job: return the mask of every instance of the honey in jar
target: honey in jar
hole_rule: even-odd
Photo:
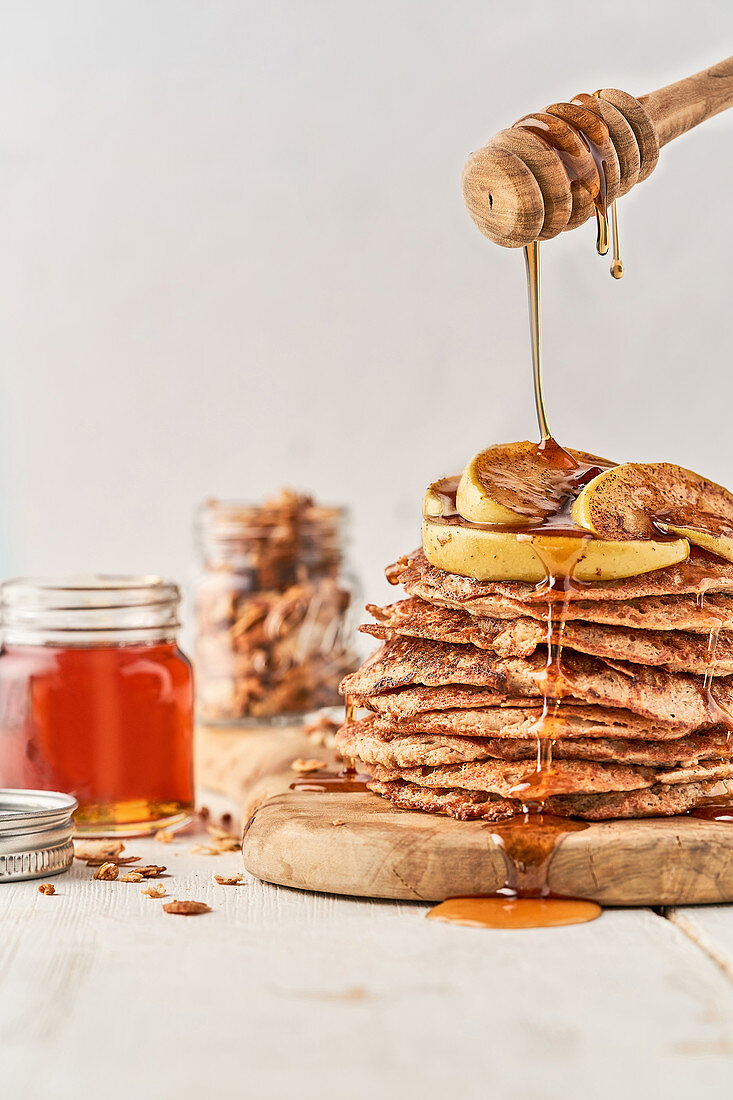
[[[10,580],[1,586],[3,644],[0,650],[0,787],[61,790],[78,799],[76,829],[90,834],[145,833],[186,821],[193,809],[193,698],[191,665],[177,646],[179,589],[157,577],[93,576],[76,578]]]

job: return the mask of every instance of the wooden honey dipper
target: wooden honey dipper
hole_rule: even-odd
[[[463,175],[463,194],[470,215],[484,236],[505,247],[520,247],[549,239],[584,222],[596,211],[605,225],[606,207],[650,175],[658,161],[660,147],[733,104],[733,56],[717,65],[638,98],[617,89],[603,89],[592,95],[580,94],[568,103],[553,103],[544,112],[523,117],[511,127],[496,134],[486,146],[468,156]]]

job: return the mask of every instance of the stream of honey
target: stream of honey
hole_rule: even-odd
[[[503,888],[491,895],[447,899],[427,914],[431,917],[456,923],[495,928],[527,928],[588,922],[601,914],[601,907],[592,900],[552,896],[548,882],[549,866],[558,843],[567,834],[587,827],[584,822],[547,816],[544,811],[545,800],[562,790],[552,767],[560,701],[573,691],[562,668],[562,645],[568,604],[574,592],[574,572],[590,537],[573,523],[569,513],[570,504],[584,486],[600,472],[597,466],[581,465],[551,434],[544,397],[541,316],[540,244],[537,240],[524,248],[527,282],[534,395],[540,438],[538,449],[553,472],[553,484],[547,500],[553,502],[551,515],[540,510],[537,527],[522,527],[523,534],[573,535],[572,543],[557,542],[533,545],[546,573],[539,590],[547,593],[547,663],[539,685],[542,698],[542,711],[532,730],[537,739],[536,767],[508,792],[521,803],[522,811],[507,824],[487,825],[505,857],[507,878]],[[528,130],[556,151],[570,180],[571,191],[579,187],[589,190],[596,209],[598,230],[596,247],[599,254],[606,255],[609,245],[606,166],[602,150],[585,131],[550,114],[523,118],[514,125]],[[613,252],[611,274],[618,279],[624,274],[620,257],[616,202],[611,205]],[[596,171],[595,187],[586,177],[583,147],[590,152]],[[593,114],[593,124],[606,125]]]
[[[617,206],[616,200],[611,205],[611,220],[613,247],[612,260],[610,271],[613,278],[620,279],[624,276],[624,266],[620,256],[620,247]]]

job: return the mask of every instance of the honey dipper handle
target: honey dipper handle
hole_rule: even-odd
[[[670,141],[723,110],[733,106],[733,56],[723,62],[639,98],[654,125],[660,146],[665,146]]]

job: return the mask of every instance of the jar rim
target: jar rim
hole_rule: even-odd
[[[181,598],[178,585],[155,575],[82,574],[70,576],[14,578],[0,584],[0,611],[4,644],[100,645],[174,640],[179,629],[178,610]]]
[[[27,584],[42,588],[83,589],[116,588],[142,587],[167,583],[158,574],[83,573],[81,574],[53,575],[26,575],[4,581],[3,585]]]
[[[0,603],[4,609],[35,607],[40,610],[71,610],[89,608],[104,608],[146,606],[164,603],[178,603],[180,599],[179,586],[156,575],[105,574],[78,574],[65,576],[32,576],[13,578],[0,583]]]

